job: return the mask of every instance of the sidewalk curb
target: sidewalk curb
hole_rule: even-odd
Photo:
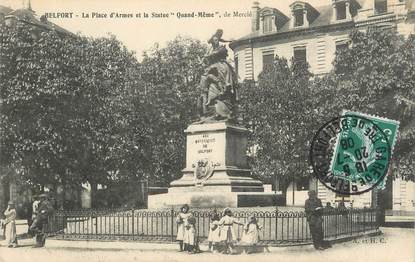
[[[104,241],[84,240],[80,241],[74,240],[61,240],[47,239],[45,248],[52,248],[75,249],[91,249],[98,250],[96,249],[105,250],[130,250],[153,251],[161,250],[166,251],[171,251],[178,250],[178,244],[172,243],[150,243],[136,242],[114,241]]]
[[[110,250],[114,251],[118,250],[133,251],[159,251],[178,252],[179,247],[177,243],[150,243],[136,242],[114,241],[96,241],[84,240],[80,241],[72,240],[61,240],[47,239],[45,248],[58,249],[74,249],[97,250]],[[291,250],[314,250],[313,245],[307,244],[309,245],[287,246],[270,246],[265,249],[264,252],[267,253],[279,252]],[[208,244],[199,244],[202,251],[208,250]]]
[[[46,242],[45,248],[80,249],[108,250],[126,250],[149,251],[178,251],[179,247],[178,243],[159,243],[155,242],[151,243],[141,242],[113,241],[80,240],[67,240],[47,239]],[[315,248],[310,244],[305,245],[291,246],[268,246],[267,249],[270,252],[280,252],[284,250],[296,250],[301,249],[303,250],[308,249],[312,250]],[[208,243],[200,243],[200,249],[204,250],[208,250]]]
[[[125,241],[109,240],[104,241],[90,240],[74,240],[76,239],[67,240],[48,238],[46,242],[46,248],[78,249],[110,250],[153,251],[178,251],[178,243],[144,242]],[[304,243],[304,244],[288,246],[274,246],[270,245],[265,248],[266,252],[278,252],[292,250],[314,250],[312,243]],[[341,238],[342,239],[325,239],[333,244],[336,244],[366,237],[374,237],[383,234],[381,230],[373,232],[369,232],[360,235]],[[209,245],[205,242],[201,242],[199,247],[203,250],[207,250]]]

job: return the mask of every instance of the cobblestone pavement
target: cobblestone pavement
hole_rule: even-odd
[[[251,254],[230,255],[203,253],[190,255],[177,252],[176,245],[168,244],[131,243],[119,242],[104,242],[70,241],[48,240],[45,248],[33,248],[33,239],[21,240],[19,248],[11,249],[4,247],[0,247],[0,262],[42,262],[46,261],[57,262],[80,262],[84,261],[91,262],[113,262],[120,261],[124,262],[135,261],[144,262],[173,261],[195,261],[199,262],[210,261],[248,261],[252,262],[269,261],[305,261],[356,262],[361,261],[369,262],[373,261],[380,262],[411,262],[415,261],[415,229],[383,228],[384,235],[372,237],[366,237],[342,243],[334,244],[333,248],[323,251],[316,251],[311,246],[281,247],[270,248],[270,252]]]

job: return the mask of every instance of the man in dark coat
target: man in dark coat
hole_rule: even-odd
[[[329,242],[323,240],[324,235],[323,230],[322,223],[323,221],[322,216],[323,208],[321,200],[317,196],[317,192],[311,189],[308,193],[309,198],[305,202],[305,210],[311,233],[315,249],[322,250],[326,248],[330,247]]]
[[[48,217],[50,216],[53,211],[53,209],[50,203],[45,194],[41,194],[43,195],[40,195],[40,202],[38,207],[38,211],[36,217],[33,222],[31,227],[30,228],[32,232],[36,235],[36,247],[43,247],[45,244],[46,236],[45,232],[48,221]]]

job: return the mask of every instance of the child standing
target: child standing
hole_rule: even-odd
[[[209,251],[214,252],[218,251],[217,250],[217,245],[220,241],[220,237],[219,232],[220,234],[219,221],[219,215],[216,213],[214,213],[213,215],[212,213],[210,227],[208,238],[209,247]]]
[[[187,227],[189,217],[191,217],[191,213],[189,213],[189,206],[186,204],[181,207],[180,212],[176,218],[177,227],[178,227],[177,235],[176,239],[179,243],[180,250],[178,251],[181,252],[187,250],[187,246],[185,245],[184,247],[184,240],[186,232],[186,225]]]
[[[248,222],[246,223],[241,241],[241,243],[248,246],[249,247],[253,247],[254,250],[256,245],[259,241],[259,232],[262,228],[257,222],[256,217],[252,215],[248,218]],[[250,253],[250,251],[247,252]]]
[[[200,251],[196,231],[196,221],[195,217],[192,216],[188,218],[187,222],[186,229],[183,242],[187,248],[187,250],[189,254],[193,253],[197,253]]]
[[[225,208],[224,211],[224,215],[218,223],[221,227],[220,232],[220,239],[225,245],[225,249],[224,253],[229,253],[231,254],[233,250],[233,244],[236,240],[236,235],[232,224],[236,224],[243,225],[243,224],[233,217],[231,210],[229,208]]]

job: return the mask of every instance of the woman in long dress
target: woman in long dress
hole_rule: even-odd
[[[225,253],[232,253],[233,248],[233,244],[237,239],[236,233],[235,232],[233,226],[235,224],[243,225],[243,223],[234,218],[230,209],[226,207],[224,211],[224,215],[221,219],[218,224],[221,226],[220,231],[220,239],[225,245]]]
[[[16,211],[14,207],[14,203],[11,201],[9,201],[8,206],[4,213],[5,217],[4,223],[5,229],[5,231],[6,243],[8,247],[17,247],[17,243],[16,224],[15,222],[16,218]]]
[[[187,249],[187,245],[184,245],[184,242],[187,228],[186,227],[188,224],[188,219],[191,215],[191,213],[189,213],[189,206],[186,204],[182,206],[178,215],[176,218],[177,226],[178,230],[177,231],[177,235],[176,239],[179,243],[180,250],[178,251],[181,252]]]

